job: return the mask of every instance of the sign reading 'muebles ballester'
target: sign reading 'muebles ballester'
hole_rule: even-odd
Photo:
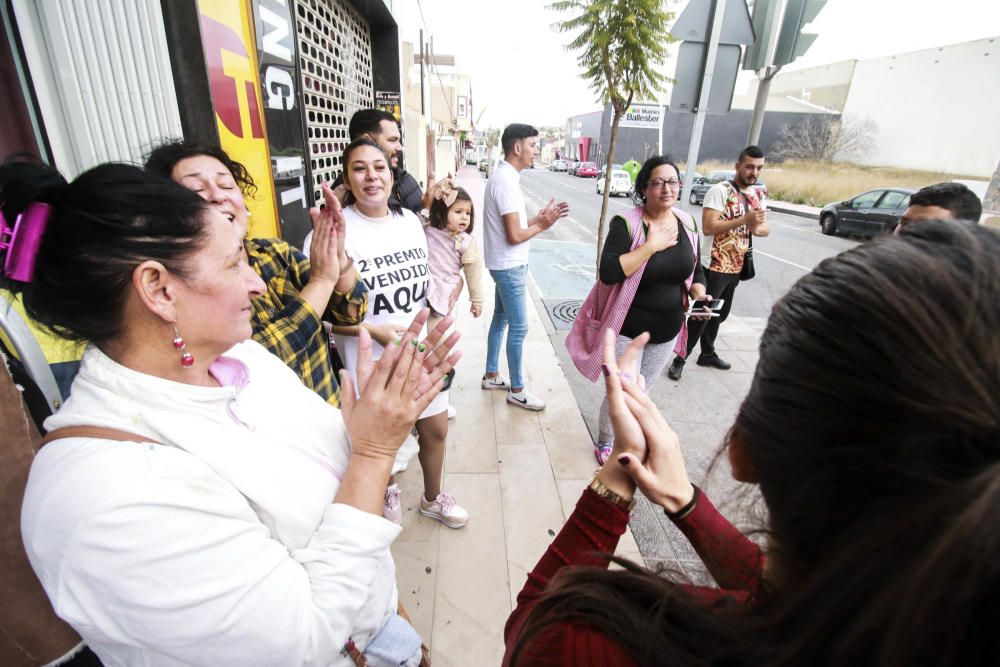
[[[620,121],[619,128],[637,128],[658,129],[661,122],[661,105],[653,104],[633,104],[628,107],[625,112]]]

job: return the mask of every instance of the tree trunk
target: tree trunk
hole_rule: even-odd
[[[596,279],[600,278],[600,267],[606,228],[605,218],[607,213],[609,200],[611,181],[611,168],[615,151],[620,120],[624,111],[619,111],[612,106],[613,116],[607,159],[605,167],[605,186],[603,194],[601,211],[599,219],[597,239],[596,265],[595,270]]]

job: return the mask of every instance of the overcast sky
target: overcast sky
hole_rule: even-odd
[[[561,16],[546,9],[548,0],[394,0],[394,7],[403,40],[417,44],[420,27],[433,36],[435,53],[455,55],[458,68],[472,77],[474,114],[483,114],[479,127],[501,126],[511,122],[525,122],[537,125],[564,125],[567,116],[597,110],[600,106],[579,73],[576,56],[563,47],[572,37],[551,27]],[[791,70],[844,60],[872,58],[989,37],[1000,37],[1000,0],[829,0],[809,29],[819,35],[809,52],[786,69]],[[677,14],[688,4],[687,0],[666,0]],[[744,78],[737,85],[737,95],[746,88]],[[674,70],[672,61],[664,69],[669,74]]]

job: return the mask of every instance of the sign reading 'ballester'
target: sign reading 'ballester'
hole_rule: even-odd
[[[633,104],[628,107],[621,119],[619,127],[624,128],[641,128],[658,129],[661,122],[661,106],[652,104]]]

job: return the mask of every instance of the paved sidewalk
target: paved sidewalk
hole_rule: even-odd
[[[526,577],[574,507],[596,466],[591,450],[592,440],[537,310],[529,307],[530,332],[526,341],[524,360],[528,387],[549,404],[544,412],[529,412],[507,404],[505,391],[484,391],[479,387],[486,356],[486,336],[492,309],[493,282],[486,276],[487,297],[483,317],[471,318],[466,292],[456,306],[463,353],[450,398],[458,413],[449,430],[444,486],[472,516],[467,527],[455,531],[419,514],[418,501],[423,485],[417,457],[397,479],[402,489],[403,532],[393,547],[401,599],[432,651],[435,666],[499,665],[503,654],[503,627]],[[476,235],[481,244],[483,180],[477,171],[467,168],[460,170],[457,181],[471,193],[476,209]],[[626,533],[618,553],[636,560],[641,558],[634,540]]]

